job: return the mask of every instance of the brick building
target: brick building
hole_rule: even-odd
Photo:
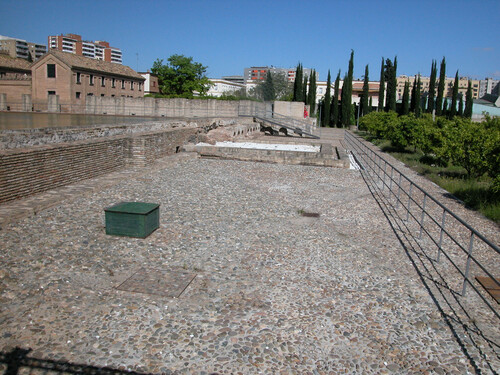
[[[96,60],[60,51],[52,50],[32,65],[32,98],[33,104],[47,101],[48,96],[57,94],[59,105],[84,106],[86,96],[115,97],[127,97],[136,98],[144,96],[144,78],[139,74],[129,67],[108,62]]]
[[[7,110],[7,106],[14,106],[22,102],[24,94],[28,95],[31,94],[31,64],[23,58],[14,58],[8,55],[9,54],[0,53],[0,100],[4,103],[0,106],[0,110]]]

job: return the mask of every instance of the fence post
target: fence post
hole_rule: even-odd
[[[391,166],[391,173],[389,186],[389,190],[392,191],[392,189],[393,175],[394,169],[392,165]]]
[[[420,230],[419,239],[421,239],[422,238],[423,226],[425,214],[425,210],[427,194],[424,193],[424,198],[423,202],[422,213],[420,225]]]
[[[446,211],[447,210],[443,209],[442,221],[441,225],[440,236],[439,244],[437,258],[437,262],[439,262],[442,248],[442,243],[444,230],[446,215]]]
[[[410,207],[412,196],[412,192],[413,184],[410,180],[410,184],[409,195],[408,193],[409,197],[408,201],[407,214],[406,221],[408,222],[409,219]]]
[[[383,191],[385,186],[386,172],[387,163],[384,158],[383,162],[384,160],[384,165],[383,178],[382,189]]]
[[[466,286],[468,281],[469,275],[470,266],[470,262],[473,246],[473,242],[474,234],[472,231],[471,234],[469,244],[468,255],[467,260],[465,273],[463,285],[462,294],[460,295],[465,296],[466,290]]]
[[[396,208],[400,207],[399,206],[400,200],[400,196],[402,175],[400,172],[399,174],[398,190],[397,197]]]

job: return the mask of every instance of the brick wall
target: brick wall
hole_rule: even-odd
[[[171,129],[163,131],[125,135],[66,143],[47,145],[25,149],[0,150],[0,203],[9,201],[39,193],[58,187],[122,169],[130,165],[146,165],[151,163],[156,159],[176,152],[176,150],[189,141],[196,142],[200,129],[196,128],[185,128],[181,129]]]

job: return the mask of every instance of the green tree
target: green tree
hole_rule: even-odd
[[[436,103],[436,115],[439,116],[443,114],[442,111],[443,104],[444,100],[444,92],[446,77],[446,64],[444,56],[440,67],[440,73],[438,85],[438,89]]]
[[[402,110],[401,114],[404,115],[408,115],[409,111],[409,99],[410,95],[409,90],[409,81],[406,81],[404,86],[404,90],[402,100]]]
[[[385,111],[396,111],[396,100],[397,80],[396,76],[397,62],[397,58],[396,56],[393,63],[390,59],[386,59],[385,68],[385,74],[384,78],[387,83],[386,98],[386,102]]]
[[[420,73],[418,76],[416,91],[415,106],[415,115],[418,119],[420,117],[421,113],[421,82]]]
[[[312,70],[310,79],[308,97],[308,103],[310,106],[310,112],[311,116],[315,113],[316,107],[316,74],[315,70]]]
[[[451,118],[457,115],[457,104],[458,94],[459,84],[458,69],[456,73],[453,89],[452,92],[452,98],[451,107],[449,113],[449,117]]]
[[[328,71],[327,82],[326,93],[324,99],[324,103],[323,108],[321,125],[324,127],[330,126],[330,117],[331,95],[331,79],[330,70]]]
[[[331,109],[332,126],[337,127],[339,126],[339,105],[340,75],[340,71],[339,69],[334,85],[334,93],[332,102]]]
[[[271,71],[269,70],[266,75],[266,78],[262,86],[263,97],[264,101],[271,101],[275,100],[276,96],[273,80]]]
[[[341,96],[341,123],[343,127],[348,126],[352,123],[351,117],[353,113],[352,100],[352,91],[353,69],[353,64],[354,52],[352,49],[349,62],[348,71],[346,78],[343,83],[342,91]]]
[[[410,104],[410,111],[411,113],[415,113],[416,107],[416,100],[417,96],[416,92],[417,84],[417,77],[415,76],[412,88]]]
[[[302,102],[304,101],[303,94],[303,71],[302,64],[299,62],[296,69],[295,80],[294,82],[293,101]]]
[[[473,103],[472,94],[472,84],[470,79],[468,82],[468,86],[466,94],[466,100],[464,113],[464,117],[470,119],[472,116]]]
[[[431,67],[431,71],[429,87],[429,93],[428,98],[427,111],[428,113],[432,113],[434,111],[435,107],[435,90],[437,74],[437,64],[436,60],[433,60],[432,63]]]
[[[174,97],[193,98],[196,91],[203,96],[208,90],[211,84],[209,80],[205,75],[207,68],[200,63],[194,62],[193,58],[175,54],[169,57],[166,64],[163,64],[163,60],[157,59],[153,64],[151,72],[158,76],[158,82],[161,95],[168,97]]]
[[[378,111],[380,111],[384,109],[384,102],[385,82],[385,68],[384,59],[382,56],[381,68],[380,77],[379,96],[378,94],[379,99],[378,104]]]
[[[361,107],[360,110],[361,116],[363,116],[369,113],[368,100],[369,102],[369,69],[367,64],[365,67],[365,71],[363,87],[363,91],[360,103]]]
[[[459,94],[459,101],[458,112],[458,116],[463,117],[464,104],[463,101],[463,95],[461,94]]]
[[[308,76],[304,75],[303,90],[303,95],[302,93],[303,100],[306,105],[310,103],[307,102],[308,97],[307,93],[308,83]]]

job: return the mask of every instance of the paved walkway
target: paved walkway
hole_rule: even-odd
[[[57,203],[57,193],[52,203],[41,203],[35,215],[3,223],[0,233],[0,351],[6,352],[16,346],[33,349],[33,357],[153,373],[246,374],[336,374],[423,373],[456,374],[492,371],[498,362],[485,363],[478,358],[473,367],[439,312],[359,172],[354,170],[217,160],[197,160],[186,154],[164,159],[153,168],[143,172],[127,171],[82,184],[80,191]],[[105,235],[103,209],[116,202],[136,200],[161,203],[161,227],[145,240]],[[302,212],[319,213],[319,218],[301,216]]]

